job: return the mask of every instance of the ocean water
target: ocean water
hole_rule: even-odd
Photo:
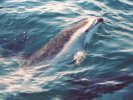
[[[133,34],[133,0],[1,0],[0,3],[0,100],[133,100]],[[34,67],[28,67],[20,68],[18,63],[21,59],[21,55],[29,55],[33,53],[55,36],[60,31],[80,20],[89,16],[95,16],[104,18],[104,21],[93,38],[91,42],[88,46],[88,53],[86,58],[80,66],[74,66],[66,63],[67,61],[55,65],[51,67],[46,67],[46,65],[42,65]]]

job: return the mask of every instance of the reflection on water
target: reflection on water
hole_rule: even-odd
[[[40,100],[44,100],[44,98],[47,100],[93,100],[132,100],[133,96],[132,90],[133,88],[133,69],[132,67],[133,63],[132,26],[133,18],[132,20],[133,2],[130,0],[89,0],[91,1],[83,0],[63,0],[59,1],[55,0],[18,0],[9,0],[3,1],[0,1],[0,67],[0,99],[5,100],[32,100],[36,99]],[[88,46],[88,52],[87,57],[84,61],[80,66],[75,66],[65,63],[69,61],[67,61],[54,65],[44,65],[44,64],[37,66],[25,66],[24,68],[20,68],[16,60],[20,63],[22,54],[29,55],[34,52],[56,35],[58,32],[80,20],[89,16],[94,16],[103,17],[105,21],[100,27],[98,31]]]

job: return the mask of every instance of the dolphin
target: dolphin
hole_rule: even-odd
[[[46,63],[56,63],[64,59],[64,60],[69,58],[70,60],[70,57],[73,63],[79,65],[83,60],[81,59],[85,58],[86,53],[85,49],[85,45],[90,43],[91,39],[98,28],[103,21],[103,18],[93,17],[89,17],[84,19],[83,19],[75,24],[67,28],[60,32],[52,39],[38,50],[34,53],[32,54],[28,57],[26,57],[26,59],[22,61],[22,65],[31,65],[36,64],[41,62]]]

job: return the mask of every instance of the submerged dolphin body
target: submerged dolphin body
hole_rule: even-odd
[[[52,62],[53,63],[60,61],[62,59],[66,59],[71,57],[74,56],[73,60],[75,64],[76,63],[79,64],[82,57],[85,53],[84,47],[86,43],[90,43],[90,41],[92,37],[97,30],[99,26],[103,20],[102,18],[93,17],[89,17],[89,18],[84,19],[80,21],[74,25],[60,32],[56,37],[52,39],[46,44],[41,48],[34,53],[26,59],[23,63],[27,65],[31,65],[33,64],[40,63],[42,61],[46,63]]]

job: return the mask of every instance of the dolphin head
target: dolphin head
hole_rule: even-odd
[[[90,41],[92,37],[99,27],[102,22],[103,22],[103,18],[91,17],[90,17],[86,19],[87,23],[85,26],[85,38],[84,43],[87,44],[85,43],[90,43]]]
[[[103,22],[103,18],[91,17],[90,17],[86,19],[87,23],[86,25],[88,26],[86,30],[86,32],[87,32],[94,28],[94,30],[97,26],[97,29],[99,25]]]

